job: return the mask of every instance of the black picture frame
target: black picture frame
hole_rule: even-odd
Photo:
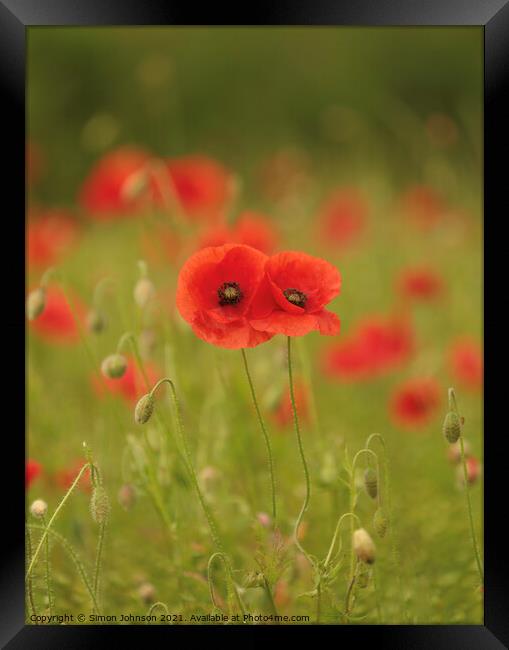
[[[12,359],[8,362],[9,388],[4,389],[2,414],[9,416],[5,425],[2,470],[2,541],[0,597],[0,643],[11,650],[31,648],[88,648],[95,644],[128,641],[136,644],[156,635],[167,642],[187,642],[189,634],[204,630],[210,638],[226,631],[233,643],[253,645],[260,635],[268,634],[276,643],[288,639],[289,627],[209,627],[87,626],[24,626],[24,438],[21,432],[21,411],[25,412],[24,396],[25,376],[20,357],[25,350],[24,317],[25,112],[25,44],[27,27],[37,25],[241,25],[478,26],[484,29],[485,82],[484,143],[484,242],[486,251],[484,269],[485,408],[484,416],[486,433],[484,453],[485,477],[485,594],[484,625],[336,626],[332,632],[340,643],[377,643],[396,649],[494,649],[509,647],[509,602],[507,596],[506,534],[496,518],[505,495],[505,441],[503,380],[494,379],[496,361],[503,363],[504,342],[497,335],[503,328],[503,306],[507,303],[503,280],[503,255],[497,255],[496,245],[504,246],[499,225],[508,215],[505,199],[509,134],[507,119],[509,112],[509,0],[358,0],[347,2],[317,0],[309,5],[297,0],[276,2],[229,9],[228,15],[218,3],[200,8],[199,19],[191,7],[166,0],[0,0],[0,87],[3,97],[3,161],[8,163],[2,175],[4,200],[10,204],[8,251],[2,258],[4,295],[3,323]],[[319,630],[312,625],[297,628],[301,642],[312,641]]]

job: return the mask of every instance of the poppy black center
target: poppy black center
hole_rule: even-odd
[[[288,301],[293,304],[300,307],[304,307],[307,300],[306,294],[294,288],[289,288],[285,290],[284,289],[283,294]]]
[[[238,304],[242,300],[243,294],[239,286],[236,282],[225,282],[219,287],[217,291],[219,303],[221,306]]]

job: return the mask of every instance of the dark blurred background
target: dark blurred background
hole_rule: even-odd
[[[455,146],[447,151],[448,163],[480,179],[482,88],[482,29],[476,28],[29,28],[28,32],[28,133],[44,154],[45,172],[34,197],[44,202],[70,203],[90,165],[106,151],[122,144],[139,145],[159,155],[172,156],[199,151],[219,158],[247,178],[260,159],[281,147],[303,148],[322,165],[333,164],[336,182],[373,171],[399,186],[416,179],[437,184],[442,176],[423,153],[426,135],[422,126],[431,114],[445,114],[453,119],[460,136]],[[466,189],[474,197],[481,187],[475,182]],[[451,199],[460,200],[466,191],[464,187]],[[445,179],[443,188],[454,192]]]

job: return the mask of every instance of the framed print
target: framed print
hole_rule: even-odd
[[[3,648],[81,647],[155,635],[167,642],[200,631],[253,645],[259,633],[338,634],[338,641],[382,642],[393,648],[508,648],[504,508],[504,383],[483,372],[492,348],[501,360],[504,343],[495,343],[505,297],[499,254],[487,250],[503,242],[504,182],[507,112],[509,3],[462,1],[447,3],[364,2],[278,8],[225,19],[219,8],[196,19],[184,7],[160,2],[116,4],[0,1],[1,80],[5,95],[7,225],[10,230],[4,275],[7,290],[4,338],[13,385],[4,410],[13,417],[4,451],[5,515],[1,600]]]

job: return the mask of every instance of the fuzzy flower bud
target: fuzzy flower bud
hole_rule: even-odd
[[[388,520],[384,512],[381,508],[378,508],[375,513],[373,519],[373,525],[377,535],[381,538],[385,537],[388,527]]]
[[[36,518],[40,518],[44,517],[47,511],[48,507],[47,503],[41,499],[37,499],[31,504],[30,509],[31,514]]]
[[[116,379],[121,378],[124,374],[127,368],[127,359],[122,355],[118,353],[110,355],[104,359],[101,365],[101,370],[103,374],[108,378],[112,379]]]
[[[459,416],[453,411],[449,411],[446,416],[443,425],[443,433],[448,442],[452,444],[456,442],[459,438],[461,433],[461,422]]]
[[[110,504],[108,496],[106,492],[102,486],[96,486],[93,491],[90,503],[90,509],[92,517],[96,523],[100,524],[106,521],[110,512]]]
[[[46,304],[46,292],[43,287],[39,287],[28,294],[26,302],[26,309],[27,317],[30,321],[34,320],[44,311]]]
[[[154,410],[154,397],[149,393],[140,398],[136,405],[135,410],[134,419],[137,424],[144,424],[148,422],[152,415]]]
[[[106,325],[106,321],[103,315],[98,311],[93,309],[88,312],[86,319],[86,326],[89,331],[97,334],[103,331]]]
[[[136,304],[141,308],[145,308],[154,297],[156,293],[156,289],[150,279],[143,277],[136,283],[133,294]]]
[[[134,504],[137,496],[136,491],[133,485],[129,484],[125,484],[120,487],[118,494],[118,500],[121,506],[126,510],[130,510]]]
[[[375,499],[378,493],[378,479],[377,474],[375,470],[371,468],[367,468],[364,474],[364,486],[368,495],[372,498]]]
[[[354,531],[352,542],[355,555],[359,560],[368,564],[372,564],[375,560],[376,550],[373,540],[365,529],[361,528]]]

